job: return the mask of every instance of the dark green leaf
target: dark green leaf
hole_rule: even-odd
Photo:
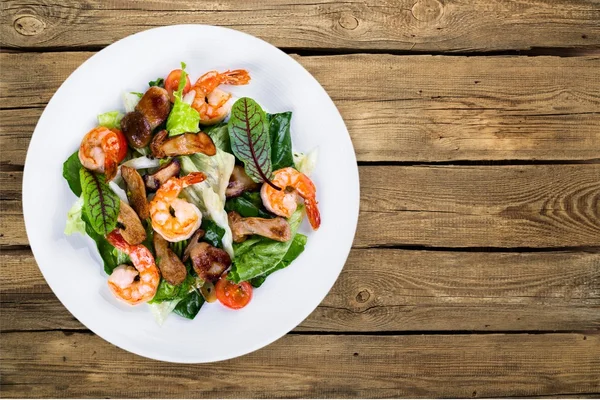
[[[113,271],[119,264],[114,252],[115,248],[109,243],[103,235],[99,235],[92,227],[85,213],[82,213],[82,219],[84,220],[86,228],[86,232],[88,235],[96,244],[99,254],[103,261],[104,266],[104,270],[109,276]]]
[[[222,239],[225,233],[225,230],[217,225],[213,220],[203,219],[201,227],[205,232],[205,234],[201,240],[206,242],[212,245],[212,246],[222,248]]]
[[[210,136],[214,143],[216,147],[220,149],[229,153],[232,153],[231,145],[227,123],[222,123],[202,129],[204,132]]]
[[[232,107],[231,115],[228,125],[228,130],[233,153],[239,160],[243,162],[246,173],[256,182],[269,182],[272,173],[270,139],[269,138],[269,131],[265,113],[260,106],[252,99],[244,97],[237,100]]]
[[[234,211],[238,212],[243,217],[250,217],[273,218],[271,214],[262,209],[262,202],[260,198],[260,193],[256,192],[244,192],[241,196],[229,199],[225,202],[225,209],[227,212]]]
[[[189,293],[194,282],[194,278],[188,275],[182,283],[178,285],[173,285],[169,283],[165,280],[161,280],[157,289],[157,291],[154,297],[149,303],[158,303],[166,301],[170,301],[185,298]]]
[[[184,298],[178,303],[174,310],[175,313],[183,317],[190,319],[194,319],[197,314],[204,303],[205,299],[199,294],[198,294],[197,290],[193,290]]]
[[[86,214],[91,225],[98,234],[106,235],[116,228],[120,205],[120,199],[107,184],[103,174],[97,174],[82,167],[80,170],[80,177],[81,185],[84,201],[83,214]]]
[[[151,81],[147,84],[151,87],[153,86],[164,87],[164,79],[162,78],[157,78],[156,80],[152,81]]]
[[[78,197],[80,196],[82,191],[81,187],[80,178],[80,170],[82,166],[78,156],[78,151],[75,151],[63,164],[63,175],[73,193]]]
[[[304,251],[307,240],[306,236],[298,233],[294,237],[290,246],[287,252],[281,261],[275,267],[264,274],[254,278],[250,280],[250,283],[256,288],[260,287],[264,282],[268,276],[274,272],[282,269],[288,266]]]
[[[269,126],[269,133],[271,145],[271,159],[273,171],[287,167],[291,167],[294,165],[290,129],[290,124],[292,116],[292,112],[283,112],[285,113],[271,114],[273,115],[268,114]]]

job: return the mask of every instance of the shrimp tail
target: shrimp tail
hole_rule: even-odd
[[[221,76],[221,84],[239,85],[243,85],[248,84],[250,80],[250,76],[247,70],[241,69],[235,70],[229,70],[224,72],[220,74]]]
[[[317,230],[320,227],[321,221],[320,213],[318,209],[316,200],[305,199],[305,204],[307,216],[313,230]]]
[[[116,176],[118,168],[118,163],[114,158],[107,155],[105,162],[104,168],[106,180],[108,182],[110,181]]]
[[[109,243],[119,250],[127,254],[131,253],[132,250],[130,245],[126,241],[121,234],[117,228],[109,233],[106,237]]]
[[[202,182],[206,179],[206,177],[204,173],[200,172],[192,172],[187,175],[181,178],[182,183],[184,186],[188,186]]]

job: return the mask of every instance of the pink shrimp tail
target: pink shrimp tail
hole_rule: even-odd
[[[221,84],[239,85],[243,85],[248,84],[251,78],[247,70],[241,69],[235,70],[229,70],[224,72],[220,74],[221,76]]]
[[[128,244],[121,234],[118,229],[115,229],[106,236],[106,238],[114,247],[123,252],[127,254],[131,253],[133,249],[129,242]]]
[[[192,172],[187,175],[181,178],[180,178],[183,184],[187,186],[195,184],[202,182],[206,179],[206,176],[201,172]]]
[[[316,200],[309,200],[305,199],[305,204],[307,216],[313,230],[318,230],[319,226],[320,228],[321,220],[320,213],[318,209]]]

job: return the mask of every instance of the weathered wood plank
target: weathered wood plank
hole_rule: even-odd
[[[66,4],[56,0],[4,1],[0,28],[3,47],[33,49],[104,46],[131,34],[157,26],[192,23],[226,26],[252,34],[266,40],[279,47],[307,49],[378,49],[411,51],[457,52],[530,49],[535,47],[592,48],[600,44],[600,9],[596,0],[522,0],[510,2],[457,0],[452,2],[437,0],[396,0],[383,3],[374,0],[341,2],[330,0],[311,2],[299,0],[276,0],[268,2],[251,0],[240,3],[232,0],[199,2],[191,0],[140,2],[122,0],[107,2],[91,0]]]
[[[487,160],[583,160],[600,158],[600,76],[596,73],[600,68],[600,57],[459,57],[374,55],[358,55],[297,58],[323,85],[336,103],[349,129],[359,161],[418,161]],[[74,52],[41,54],[0,54],[5,77],[1,83],[0,108],[37,108],[0,111],[0,141],[3,148],[2,163],[23,166],[27,143],[43,107],[67,76],[93,53]]]
[[[473,166],[414,166],[359,166],[361,185],[361,210],[354,245],[358,247],[415,245],[437,247],[527,247],[536,248],[588,246],[600,246],[600,164],[575,165]],[[20,196],[22,172],[0,172],[3,213],[0,236],[0,245],[27,245],[23,222]]]
[[[153,361],[128,353],[109,344],[95,335],[57,332],[33,333],[18,332],[3,334],[3,350],[0,355],[3,396],[10,397],[189,397],[264,397],[268,398],[293,397],[469,397],[514,396],[597,393],[600,389],[600,337],[599,333],[579,334],[501,335],[322,336],[288,335],[268,347],[237,359],[205,365],[180,365]]]
[[[600,329],[600,254],[558,252],[538,253],[472,253],[393,250],[389,249],[353,249],[340,277],[324,301],[296,330],[316,332],[364,332],[433,330],[446,331],[568,331]],[[4,266],[1,293],[3,331],[69,329],[86,329],[60,303],[46,284],[29,250],[17,250],[0,253],[0,263]]]

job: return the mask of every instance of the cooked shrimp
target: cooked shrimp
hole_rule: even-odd
[[[117,229],[107,235],[107,240],[119,250],[129,255],[134,267],[127,265],[121,265],[114,269],[108,280],[109,288],[116,297],[132,305],[134,305],[151,300],[154,296],[159,285],[160,275],[153,256],[151,252],[144,245],[131,245],[127,243]]]
[[[194,172],[181,178],[173,177],[160,186],[154,198],[150,203],[150,212],[153,228],[157,232],[165,239],[170,242],[176,242],[188,239],[200,227],[202,215],[199,209],[195,205],[177,197],[183,188],[201,182],[205,180],[205,175],[200,172]]]
[[[264,206],[270,211],[277,215],[288,218],[293,214],[297,207],[298,199],[298,195],[303,198],[308,218],[311,225],[315,231],[319,228],[321,221],[316,199],[316,187],[309,177],[293,168],[289,167],[274,171],[272,183],[283,190],[277,190],[265,182],[261,189],[261,196]]]
[[[246,85],[250,80],[250,76],[246,70],[239,69],[239,70],[228,71],[221,73],[214,71],[207,72],[197,80],[192,89],[195,92],[194,99],[191,105],[200,115],[200,124],[205,125],[211,125],[219,122],[223,120],[231,109],[231,94],[217,88],[220,84],[241,85]]]
[[[85,135],[81,143],[78,155],[81,163],[84,167],[90,170],[105,173],[107,181],[112,180],[117,172],[119,162],[125,157],[127,150],[127,146],[123,134],[117,130],[113,130],[100,126],[93,129]]]

